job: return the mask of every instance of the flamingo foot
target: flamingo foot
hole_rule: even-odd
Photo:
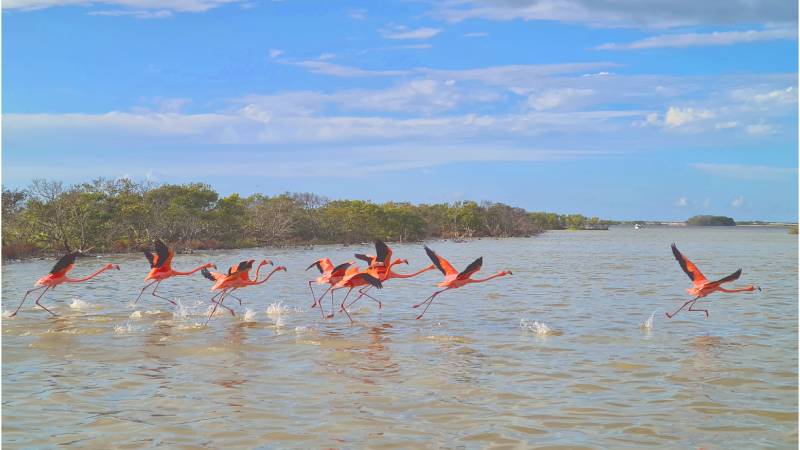
[[[421,318],[423,315],[424,314],[420,314],[420,315],[416,317],[416,320],[422,319]]]
[[[325,317],[329,319],[334,317],[334,314],[332,313],[328,315]]]

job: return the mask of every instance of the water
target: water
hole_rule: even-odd
[[[377,295],[385,304],[380,312],[368,299],[354,307],[352,326],[343,314],[323,321],[308,292],[306,266],[323,255],[342,262],[368,246],[318,246],[314,250],[256,249],[175,256],[175,267],[183,271],[209,259],[222,268],[244,259],[268,257],[289,268],[265,284],[239,291],[244,304],[226,301],[238,314],[218,313],[205,328],[210,283],[199,275],[164,281],[158,293],[179,300],[178,308],[146,294],[137,306],[132,305],[147,270],[145,258],[135,255],[80,260],[73,274],[82,275],[111,260],[123,268],[81,285],[60,286],[43,301],[61,316],[55,319],[28,303],[16,318],[5,318],[52,260],[3,265],[2,442],[6,448],[57,447],[134,448],[162,446],[172,448],[296,448],[523,447],[553,445],[599,448],[681,447],[686,448],[797,448],[798,438],[798,241],[783,229],[753,228],[614,228],[606,232],[550,232],[536,238],[427,243],[460,269],[483,254],[485,275],[508,268],[514,275],[440,295],[422,320],[413,320],[418,311],[409,307],[432,293],[441,275],[433,271],[409,280],[391,280]],[[683,312],[670,321],[663,315],[685,301],[689,281],[672,257],[668,244],[675,242],[711,279],[743,267],[742,283],[759,283],[763,292],[713,295],[705,304],[711,315]],[[393,246],[396,256],[409,258],[411,271],[430,264],[420,244]]]

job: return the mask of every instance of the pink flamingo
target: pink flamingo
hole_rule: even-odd
[[[407,259],[397,259],[392,262],[389,266],[380,266],[374,268],[379,280],[383,283],[388,280],[397,278],[401,279],[414,277],[431,270],[436,269],[436,265],[432,264],[416,272],[408,274],[401,274],[393,271],[392,267],[399,264],[409,264]],[[358,292],[359,296],[350,303],[347,307],[350,308],[359,300],[364,296],[368,296],[367,291],[373,287],[370,285],[361,288]],[[381,305],[379,301],[373,298],[376,301]]]
[[[345,306],[346,299],[354,288],[369,285],[382,289],[382,283],[378,278],[375,268],[368,269],[364,271],[360,271],[358,267],[353,266],[349,268],[344,278],[331,288],[331,294],[333,298],[333,291],[339,289],[348,288],[348,291],[343,300],[340,307],[347,315],[351,323],[354,323],[350,315]],[[365,293],[363,294],[377,302],[380,309],[381,302]],[[328,317],[334,317],[332,312]]]
[[[437,285],[446,288],[435,292],[424,301],[414,305],[411,307],[416,308],[426,303],[428,304],[423,311],[416,319],[420,319],[425,313],[432,303],[436,296],[448,290],[462,287],[468,284],[479,283],[485,282],[495,278],[514,274],[510,271],[501,271],[493,275],[483,279],[471,279],[470,276],[479,271],[482,266],[482,257],[480,257],[467,266],[460,274],[447,260],[437,254],[426,246],[425,250],[435,266],[445,275],[445,279]]]
[[[242,261],[236,266],[230,268],[227,275],[211,272],[204,270],[202,275],[216,283],[211,287],[211,291],[220,290],[220,292],[214,295],[211,299],[214,306],[207,320],[206,325],[214,313],[218,305],[228,309],[231,314],[235,316],[234,310],[222,304],[227,295],[231,295],[241,303],[241,299],[229,293],[233,291],[248,286],[259,285],[268,281],[273,274],[278,271],[286,271],[286,267],[282,266],[277,266],[262,280],[258,282],[258,279],[261,267],[267,264],[273,265],[272,261],[264,259],[258,264],[254,279],[249,279],[249,273],[255,260]],[[216,302],[214,299],[221,294],[221,297]]]
[[[156,293],[157,289],[162,281],[170,277],[190,275],[205,268],[212,267],[216,267],[210,263],[204,264],[188,272],[180,272],[172,270],[171,263],[174,253],[173,249],[166,246],[160,239],[156,239],[154,243],[156,254],[154,255],[149,251],[143,251],[150,264],[151,270],[143,281],[154,280],[142,288],[134,303],[137,303],[147,288],[154,284],[156,284],[152,292],[153,296],[166,300],[174,305],[177,303],[168,298],[161,296]]]
[[[49,273],[38,280],[35,285],[36,287],[27,291],[21,303],[14,313],[8,317],[14,317],[19,311],[29,294],[40,289],[44,289],[35,301],[35,305],[39,306],[54,316],[58,316],[39,302],[40,300],[48,290],[53,289],[60,284],[65,283],[78,283],[87,281],[107,270],[114,269],[119,270],[119,266],[114,264],[107,264],[94,273],[84,278],[76,279],[68,278],[67,273],[73,269],[77,257],[82,252],[73,252],[65,255],[57,261]]]
[[[316,261],[309,266],[306,271],[316,266],[321,275],[314,280],[309,280],[308,285],[315,302],[311,306],[312,309],[319,304],[322,318],[325,318],[324,312],[321,301],[330,289],[341,280],[344,276],[348,267],[352,265],[354,261],[349,261],[334,267],[329,258],[325,257]],[[318,284],[329,284],[329,286],[317,300],[312,285],[315,281]],[[333,296],[331,302],[331,308],[333,311]]]
[[[696,297],[687,301],[673,313],[665,313],[667,317],[671,319],[681,310],[688,305],[690,311],[705,312],[707,319],[709,316],[708,310],[704,309],[691,309],[697,300],[717,291],[726,293],[751,292],[756,289],[761,290],[761,288],[751,284],[739,289],[725,289],[720,285],[737,280],[741,276],[742,268],[723,278],[716,281],[710,282],[706,278],[694,264],[679,251],[674,243],[670,246],[674,256],[683,270],[693,282],[693,287],[686,290],[689,294]]]

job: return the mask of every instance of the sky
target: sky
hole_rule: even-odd
[[[568,0],[319,1],[179,0],[5,0],[2,6],[2,186],[24,189],[35,177],[78,184],[98,177],[147,179],[160,183],[206,182],[222,194],[312,192],[332,198],[433,203],[467,200],[502,202],[530,210],[581,214],[619,220],[683,220],[695,214],[720,214],[743,220],[798,221],[798,3],[782,0],[622,0],[612,1]]]

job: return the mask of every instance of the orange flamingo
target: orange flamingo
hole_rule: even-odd
[[[73,252],[65,255],[58,260],[49,273],[38,280],[35,285],[36,287],[27,291],[22,301],[14,313],[8,317],[16,316],[29,294],[38,290],[43,289],[45,290],[39,295],[35,301],[35,305],[39,306],[54,316],[58,315],[39,303],[41,299],[48,290],[53,289],[60,284],[65,283],[77,283],[87,281],[103,272],[107,270],[114,269],[119,270],[119,266],[114,264],[107,264],[94,273],[84,278],[76,279],[68,278],[67,273],[71,271],[74,267],[76,259],[82,252]]]
[[[459,288],[468,284],[479,283],[485,282],[495,278],[514,274],[510,271],[502,271],[483,279],[471,279],[470,276],[479,271],[482,266],[482,257],[480,257],[470,264],[460,273],[445,259],[426,246],[425,247],[426,252],[434,264],[443,274],[446,278],[437,286],[446,288],[435,292],[424,301],[414,305],[411,307],[416,308],[426,303],[428,304],[423,311],[416,319],[420,319],[425,313],[432,303],[436,296],[448,290]]]
[[[357,267],[353,266],[347,270],[347,274],[336,285],[331,288],[331,294],[333,298],[333,291],[340,289],[349,288],[339,308],[347,314],[352,324],[353,322],[352,318],[346,308],[345,303],[352,290],[357,287],[371,285],[381,290],[382,284],[378,278],[375,269],[369,269],[362,271]],[[377,302],[380,308],[381,302],[368,294],[361,293]],[[327,317],[333,317],[333,312]]]
[[[674,256],[683,270],[693,282],[693,287],[687,289],[688,294],[696,297],[685,303],[673,313],[665,313],[667,317],[671,319],[681,310],[688,305],[690,311],[704,312],[708,318],[710,313],[705,309],[691,309],[697,300],[717,291],[726,293],[747,292],[751,292],[756,289],[761,290],[761,288],[751,284],[739,289],[725,289],[720,285],[737,280],[741,276],[742,268],[723,278],[716,281],[710,282],[691,261],[682,254],[673,242],[671,248]]]
[[[368,264],[368,268],[376,267],[380,266],[384,267],[388,267],[390,264],[392,254],[392,250],[382,241],[377,238],[374,242],[377,256],[361,254],[355,254],[355,257],[364,261]]]
[[[138,302],[146,289],[155,283],[155,285],[151,295],[166,300],[174,305],[177,304],[170,299],[157,294],[157,289],[162,281],[173,276],[183,276],[190,275],[205,268],[212,267],[216,268],[213,264],[209,263],[204,264],[188,272],[180,272],[172,270],[171,263],[175,252],[159,239],[155,239],[154,244],[156,254],[154,255],[149,251],[143,251],[150,264],[151,270],[143,281],[154,280],[142,288],[139,295],[135,300],[134,305]]]
[[[242,261],[238,265],[230,267],[227,275],[209,271],[203,268],[202,272],[205,277],[215,282],[210,291],[220,290],[210,299],[214,306],[207,320],[206,324],[216,311],[217,305],[227,309],[234,317],[235,315],[233,310],[223,304],[225,298],[229,295],[238,300],[241,306],[241,299],[231,294],[232,291],[248,286],[259,285],[268,281],[273,274],[278,271],[286,271],[286,267],[282,266],[277,266],[262,280],[258,282],[258,279],[261,267],[267,264],[273,265],[272,261],[265,259],[258,264],[254,279],[249,279],[249,273],[255,260]],[[214,300],[217,296],[221,296],[219,300]]]
[[[407,260],[398,258],[388,266],[380,266],[374,268],[378,278],[383,283],[388,280],[396,278],[404,279],[405,278],[411,278],[419,275],[425,272],[436,269],[436,265],[432,264],[416,272],[405,274],[398,273],[393,271],[392,267],[399,264],[409,264]],[[351,307],[364,296],[367,295],[367,291],[373,287],[369,285],[364,287],[363,287],[358,291],[359,296],[350,303],[347,307]]]
[[[314,280],[308,280],[308,286],[311,291],[314,302],[311,306],[312,309],[319,304],[322,317],[325,318],[324,312],[321,301],[330,289],[343,278],[348,267],[352,265],[354,261],[349,261],[334,267],[329,258],[325,257],[316,261],[309,266],[306,271],[316,266],[321,275]],[[317,300],[312,285],[315,281],[318,284],[329,284],[329,286]],[[331,302],[331,308],[333,311],[333,296]]]

